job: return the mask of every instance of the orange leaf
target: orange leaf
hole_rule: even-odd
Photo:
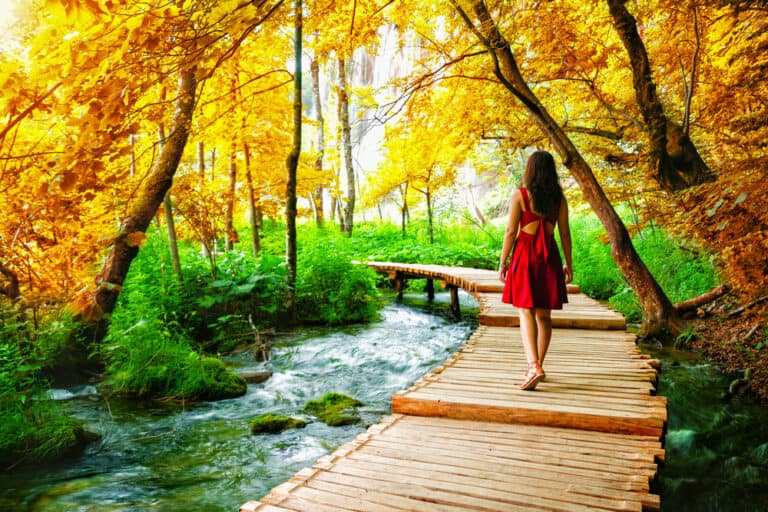
[[[146,241],[147,237],[145,233],[140,231],[136,231],[126,235],[125,240],[127,245],[133,247],[141,247]]]

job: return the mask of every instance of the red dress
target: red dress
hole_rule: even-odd
[[[545,221],[555,225],[558,217],[557,213],[551,218],[545,218],[532,212],[527,189],[520,188],[524,205],[518,237],[513,250],[502,296],[502,302],[510,303],[516,307],[523,308],[562,309],[563,303],[567,303],[567,292],[562,262],[558,247],[553,234],[547,233],[545,226]],[[535,221],[540,221],[535,234],[526,233],[522,228]]]

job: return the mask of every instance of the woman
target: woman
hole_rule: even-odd
[[[542,366],[550,343],[552,332],[551,309],[560,309],[567,300],[566,284],[572,281],[571,235],[568,220],[568,206],[557,176],[553,156],[546,151],[537,151],[530,156],[527,162],[522,187],[514,192],[511,199],[509,219],[504,238],[499,267],[499,277],[505,284],[501,301],[514,305],[519,311],[521,336],[528,364],[528,370],[518,388],[531,391],[546,376]],[[555,226],[558,230],[565,260],[564,267],[554,236]],[[510,265],[506,264],[511,250],[512,254]]]

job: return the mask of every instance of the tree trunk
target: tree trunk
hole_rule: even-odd
[[[408,183],[404,183],[399,186],[400,193],[402,198],[401,215],[401,228],[403,239],[406,235],[406,230],[408,215],[408,206],[407,195]]]
[[[625,0],[606,0],[616,29],[628,54],[633,74],[633,84],[638,105],[642,113],[650,147],[649,155],[653,177],[664,190],[671,193],[715,179],[714,175],[706,165],[688,136],[681,127],[667,119],[663,106],[657,95],[648,56],[643,42],[638,32],[636,21],[625,5]]]
[[[591,169],[562,128],[557,124],[530,89],[520,72],[508,41],[503,37],[482,0],[474,3],[475,12],[482,23],[480,36],[487,46],[494,62],[494,72],[503,85],[526,107],[532,120],[548,138],[580,187],[585,198],[594,210],[607,232],[610,240],[612,257],[634,291],[643,310],[643,322],[640,335],[644,337],[676,335],[683,330],[683,323],[670,301],[636,252],[626,228],[597,181]],[[471,28],[475,28],[471,21],[454,1],[454,6]]]
[[[178,249],[177,237],[176,235],[172,201],[170,190],[166,193],[166,195],[163,202],[167,229],[170,256],[173,270],[179,282],[183,282],[183,276]]]
[[[168,239],[169,249],[172,267],[179,282],[183,282],[183,276],[181,268],[173,213],[173,208],[170,189],[166,194],[163,201],[163,208],[165,216]],[[158,127],[158,145],[161,150],[165,142],[165,130],[161,123]]]
[[[249,206],[248,210],[249,216],[249,222],[251,230],[251,243],[252,253],[254,257],[258,257],[261,248],[260,243],[259,230],[260,224],[257,213],[258,209],[256,202],[256,196],[253,184],[250,165],[250,152],[247,143],[244,143],[245,167],[246,179],[249,195]]]
[[[340,56],[338,59],[339,85],[339,119],[341,131],[342,153],[342,160],[346,171],[347,183],[347,201],[344,207],[344,218],[343,227],[345,232],[352,236],[354,210],[356,197],[355,182],[355,177],[352,158],[351,133],[349,119],[349,110],[346,77],[346,65],[344,57]]]
[[[85,324],[91,341],[100,341],[106,333],[109,316],[113,311],[126,276],[133,260],[138,253],[139,247],[145,237],[145,232],[170,188],[187,140],[192,119],[197,82],[193,70],[183,67],[179,71],[177,100],[169,134],[152,169],[138,191],[135,199],[129,206],[126,214],[121,221],[119,232],[113,242],[111,249],[96,279],[97,287],[92,296],[92,301],[78,317]]]
[[[432,198],[431,191],[427,187],[425,194],[427,206],[428,220],[428,228],[429,240],[430,244],[434,244],[433,214],[432,202]]]
[[[225,217],[225,251],[231,251],[237,241],[237,234],[234,227],[234,217],[235,199],[237,172],[236,165],[236,157],[234,147],[230,156],[229,175],[229,188],[227,198]]]
[[[318,154],[315,161],[315,167],[318,177],[322,176],[324,151],[325,150],[324,137],[324,123],[320,91],[319,64],[317,59],[312,59],[311,65],[312,88],[318,126],[317,131]],[[317,227],[322,228],[324,223],[323,184],[318,184],[313,195],[313,199],[315,207],[315,216]]]
[[[18,278],[15,272],[2,264],[0,264],[0,273],[6,278],[6,283],[0,285],[0,294],[7,296],[14,303],[20,296],[20,290]]]
[[[201,254],[210,260],[212,249],[210,241],[210,236],[207,223],[208,221],[207,216],[204,211],[202,211],[200,217]],[[205,161],[204,142],[200,140],[197,145],[197,160],[199,177],[202,184],[205,180]]]
[[[295,294],[297,247],[296,232],[297,200],[296,194],[297,180],[297,171],[301,148],[302,97],[302,0],[295,0],[295,27],[294,58],[295,62],[293,110],[294,133],[292,150],[287,160],[288,177],[287,181],[286,228],[286,283],[289,289],[289,313],[290,317],[295,317]]]

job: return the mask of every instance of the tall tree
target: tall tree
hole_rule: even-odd
[[[310,66],[312,81],[313,101],[316,113],[317,129],[317,155],[315,159],[315,170],[319,176],[323,174],[323,159],[325,151],[324,126],[322,100],[320,92],[320,79],[319,62],[317,58],[311,60]],[[324,191],[322,183],[316,186],[316,188],[312,195],[315,208],[316,225],[322,229],[324,222],[324,203],[323,199]]]
[[[225,247],[227,251],[231,251],[234,247],[234,243],[238,240],[234,225],[235,199],[237,180],[237,161],[235,144],[233,144],[232,152],[230,156],[229,169],[229,185],[227,193],[225,216]]]
[[[296,231],[297,199],[296,191],[297,187],[297,173],[301,151],[302,109],[302,6],[302,0],[295,0],[294,7],[295,11],[294,30],[294,82],[293,115],[293,147],[287,159],[287,170],[288,174],[286,198],[286,283],[290,291],[289,310],[294,314],[295,298],[295,289],[297,266],[297,235]]]
[[[341,144],[342,160],[343,167],[346,172],[346,201],[343,207],[344,219],[342,225],[344,231],[350,236],[352,235],[356,195],[355,174],[353,165],[352,154],[351,131],[349,119],[349,101],[347,89],[347,79],[346,60],[343,55],[339,55],[337,60],[338,66],[338,113]]]
[[[179,68],[176,106],[170,127],[170,132],[161,148],[159,157],[121,221],[118,234],[114,240],[110,251],[96,279],[97,286],[91,303],[84,313],[83,318],[88,319],[92,337],[96,340],[100,339],[106,332],[109,314],[113,311],[126,276],[132,262],[145,238],[145,232],[171,186],[174,174],[180,161],[189,134],[194,106],[197,83],[194,66],[188,64]]]
[[[607,0],[611,16],[629,57],[633,75],[633,83],[637,103],[642,113],[649,142],[649,151],[650,165],[654,179],[668,192],[673,192],[714,180],[715,176],[707,166],[689,136],[690,103],[696,78],[698,51],[694,55],[690,80],[686,88],[685,113],[683,127],[669,120],[657,92],[652,70],[646,50],[637,28],[637,22],[625,5],[626,0]],[[695,7],[691,13],[698,27],[698,14]]]
[[[253,182],[251,170],[251,160],[250,149],[247,143],[244,143],[243,151],[245,160],[245,177],[248,190],[248,213],[249,223],[251,230],[251,247],[253,256],[257,257],[261,250],[260,235],[259,233],[261,221],[260,221],[255,189]]]
[[[562,128],[552,117],[530,88],[520,70],[508,40],[504,36],[482,0],[471,2],[476,18],[472,19],[456,0],[450,0],[455,9],[469,28],[488,51],[491,60],[493,72],[509,93],[522,103],[529,115],[531,120],[548,139],[581,188],[583,194],[607,231],[611,245],[612,257],[638,297],[643,313],[643,321],[640,335],[644,336],[677,335],[683,329],[683,324],[670,301],[637,253],[625,226],[597,181],[591,168]]]

